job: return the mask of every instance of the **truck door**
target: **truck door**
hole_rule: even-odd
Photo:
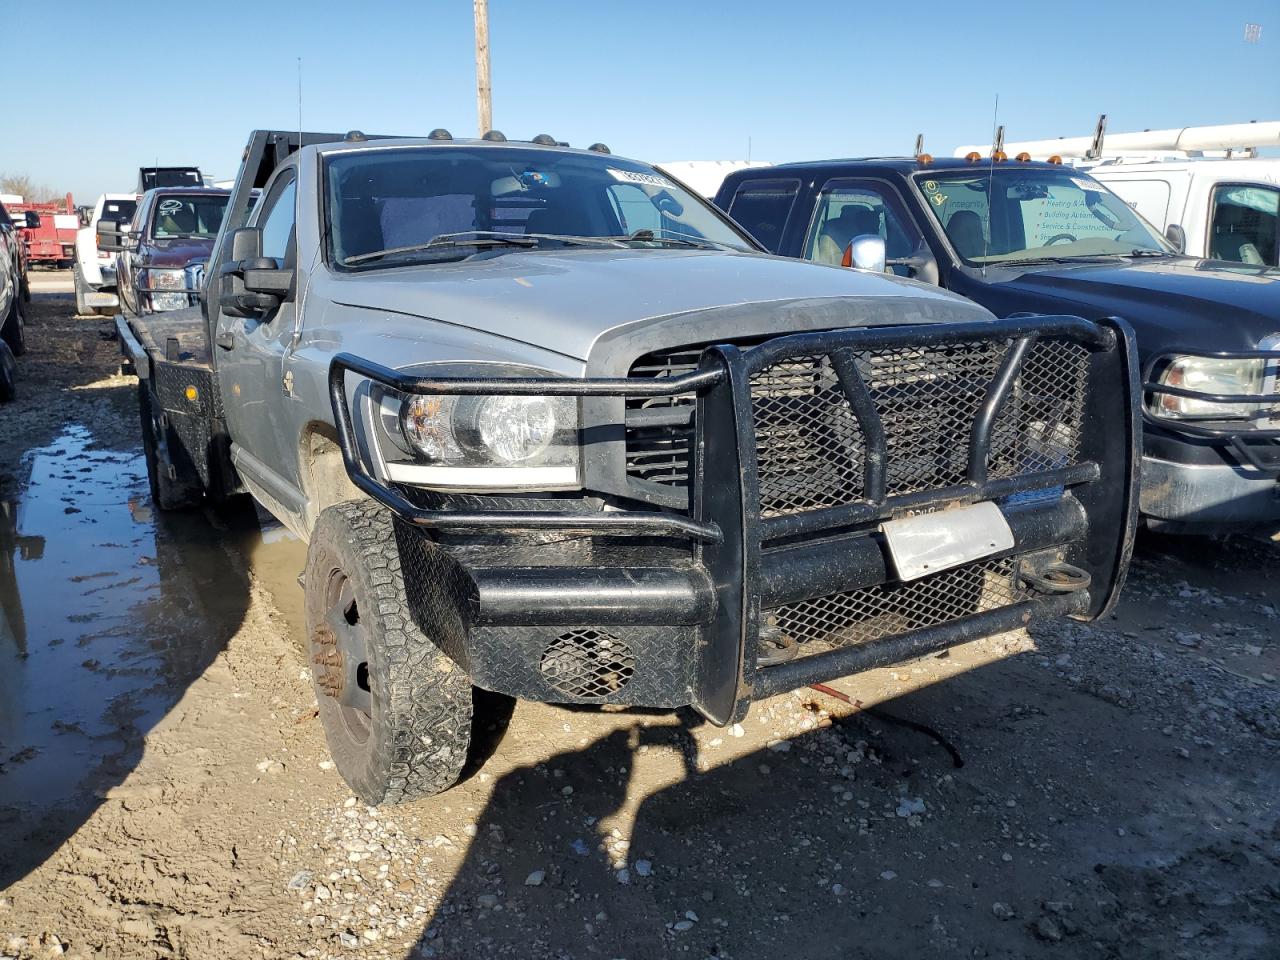
[[[296,457],[281,409],[291,392],[283,376],[283,360],[293,335],[297,303],[290,297],[272,312],[253,318],[236,318],[219,312],[216,333],[217,369],[232,446],[232,458],[243,480],[265,504],[277,506],[286,513],[297,514],[303,505],[296,475]],[[278,266],[293,267],[296,261],[296,168],[288,165],[266,186],[263,196],[247,224],[262,230],[262,256],[276,260]]]
[[[820,263],[839,265],[850,242],[857,236],[876,235],[885,241],[888,271],[900,276],[914,277],[917,269],[908,262],[920,248],[924,238],[896,190],[884,180],[842,178],[828,181],[820,191],[803,249],[803,258]]]

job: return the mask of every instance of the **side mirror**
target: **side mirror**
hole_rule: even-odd
[[[276,261],[261,254],[262,236],[260,228],[245,227],[235,230],[231,237],[231,257],[220,269],[220,288],[219,305],[223,313],[231,316],[245,318],[257,317],[275,311],[290,294],[293,286],[293,270],[279,266]]]
[[[123,234],[116,222],[108,220],[100,220],[97,225],[96,232],[96,240],[99,250],[110,252],[119,252],[125,249],[123,241]]]
[[[1172,223],[1166,227],[1165,235],[1167,240],[1174,246],[1177,253],[1182,254],[1186,252],[1186,235],[1185,231],[1180,224]]]
[[[36,229],[40,227],[42,222],[39,214],[34,211],[25,211],[25,227],[29,229]]]
[[[842,265],[872,272],[883,273],[886,267],[886,248],[884,240],[880,236],[868,234],[854,237],[847,247],[842,261]]]
[[[937,261],[925,240],[921,239],[917,247],[911,256],[891,259],[887,260],[887,266],[905,266],[909,268],[911,278],[934,285],[940,285],[940,273]]]

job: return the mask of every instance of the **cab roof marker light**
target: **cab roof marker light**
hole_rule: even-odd
[[[933,158],[931,154],[926,153],[922,153],[915,157],[920,166],[927,166],[932,164]]]
[[[1061,165],[1063,161],[1061,156],[1055,154],[1048,157],[1047,162],[1051,164]]]
[[[1007,156],[1003,150],[997,150],[993,152],[991,159],[995,162],[1003,162],[1007,160]]]
[[[590,145],[587,150],[607,155],[611,153],[610,148],[602,142],[597,142]]]
[[[447,129],[441,128],[435,128],[428,135],[428,140],[449,141],[454,140],[451,134]]]
[[[549,146],[554,146],[558,145],[558,141],[553,137],[548,134],[543,133],[534,137],[531,142],[538,145]]]
[[[490,129],[483,134],[481,139],[485,141],[496,142],[505,142],[508,140],[501,131]]]
[[[1019,162],[1029,162],[1031,159],[1030,153],[1024,151],[1016,154],[1015,160]]]
[[[965,155],[966,162],[974,163],[981,160],[981,155],[976,151],[972,151]]]

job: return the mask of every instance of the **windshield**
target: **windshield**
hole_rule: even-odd
[[[578,245],[628,246],[640,249],[673,246],[702,246],[749,251],[755,249],[748,239],[725,222],[708,204],[647,165],[614,157],[511,148],[473,148],[454,146],[398,148],[339,153],[328,158],[325,168],[328,230],[331,260],[342,268],[361,269],[458,259],[488,250],[556,248]]]
[[[137,205],[137,201],[133,199],[122,199],[118,200],[104,200],[99,220],[113,221],[122,224],[128,224],[133,218]]]
[[[988,264],[1097,257],[1172,254],[1173,248],[1122,200],[1091,178],[1075,170],[997,165],[952,172],[934,172],[917,175],[916,184],[957,254],[968,264]]]
[[[211,196],[163,196],[158,199],[153,220],[152,235],[154,239],[166,239],[182,237],[215,238],[221,223],[230,197],[225,195]]]

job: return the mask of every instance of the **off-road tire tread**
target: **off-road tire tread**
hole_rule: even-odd
[[[91,311],[85,300],[86,289],[87,285],[84,280],[82,272],[78,264],[73,269],[73,282],[76,316],[82,316],[89,315]]]
[[[369,633],[370,683],[376,708],[363,762],[357,770],[339,768],[355,792],[369,804],[395,804],[440,793],[456,783],[466,763],[471,734],[472,690],[469,678],[416,624],[410,611],[390,512],[373,500],[362,499],[331,506],[321,513],[312,535],[305,582],[320,592],[333,559],[352,582],[358,598],[366,597],[360,617]],[[308,603],[308,632],[314,611]],[[370,597],[377,610],[368,609]]]

